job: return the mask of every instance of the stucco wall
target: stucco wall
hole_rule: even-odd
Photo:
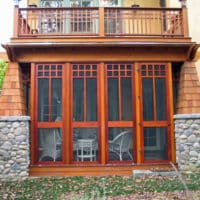
[[[131,0],[125,0],[124,3],[125,6],[130,6],[134,4],[134,3],[139,5],[141,7],[160,7],[160,0],[133,0],[135,1]]]

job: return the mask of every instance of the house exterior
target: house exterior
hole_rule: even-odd
[[[14,7],[14,33],[9,43],[3,45],[10,59],[0,99],[0,132],[1,136],[0,153],[2,160],[0,164],[2,177],[24,176],[63,175],[103,175],[110,174],[127,175],[131,174],[133,169],[143,169],[164,170],[172,168],[170,163],[178,164],[181,170],[199,170],[200,162],[199,152],[200,148],[200,86],[198,72],[199,67],[198,36],[190,37],[188,18],[188,10],[196,5],[191,3],[187,10],[186,1],[156,0],[142,1],[116,0],[116,1],[28,0],[28,8]]]

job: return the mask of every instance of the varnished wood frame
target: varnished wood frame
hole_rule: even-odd
[[[175,153],[174,144],[173,145],[174,137],[173,130],[174,132],[173,125],[173,109],[172,82],[172,78],[171,63],[165,62],[141,62],[138,69],[140,73],[139,77],[139,81],[140,87],[139,86],[140,94],[140,101],[141,121],[141,134],[140,143],[141,145],[139,146],[140,150],[140,158],[142,163],[168,163],[171,161],[175,162],[175,156],[174,158]],[[158,64],[161,65],[165,65],[166,69],[165,81],[166,93],[166,120],[162,121],[158,121],[152,120],[154,121],[148,121],[144,122],[143,116],[143,112],[142,89],[142,83],[141,68],[142,64],[147,65],[154,65]],[[158,160],[160,159],[154,160],[145,160],[144,157],[144,128],[147,127],[161,127],[166,128],[167,145],[168,147],[167,151],[167,155],[168,159],[164,160]]]
[[[31,153],[33,156],[33,164],[52,165],[57,165],[64,164],[66,161],[64,155],[66,155],[65,150],[66,152],[66,147],[65,142],[62,142],[62,161],[53,161],[55,162],[49,161],[38,161],[38,152],[37,154],[38,148],[38,139],[37,141],[38,135],[38,129],[41,128],[60,128],[63,140],[65,139],[65,135],[63,131],[64,131],[63,126],[64,117],[62,117],[62,120],[57,122],[52,121],[44,122],[39,122],[38,119],[38,91],[35,90],[38,89],[38,80],[39,80],[37,76],[37,66],[40,65],[53,65],[54,63],[45,62],[45,63],[39,62],[41,63],[35,63],[31,65],[32,70],[31,71],[31,77],[33,76],[34,80],[34,84],[33,84],[35,89],[34,91],[34,95],[31,96],[31,99],[34,98],[34,103],[32,104],[34,108],[33,113],[34,111],[33,126],[33,130],[32,137],[34,142],[33,147],[34,145],[34,149],[31,149]],[[61,78],[62,82],[61,81],[62,86],[60,87],[63,87],[64,83],[63,73],[64,71],[64,64],[59,62],[54,64],[58,65],[62,65],[62,76]],[[62,91],[62,98],[64,97],[63,90]],[[63,102],[62,105],[62,110],[63,110],[64,104]],[[50,90],[51,83],[49,86],[49,90]],[[49,91],[48,91],[48,95],[50,95]],[[49,99],[51,99],[51,97],[49,96]],[[63,114],[65,112],[62,112],[62,113]],[[51,100],[48,101],[52,102],[51,101]],[[33,75],[32,74],[33,71]]]
[[[83,164],[88,165],[95,164],[99,163],[99,161],[101,157],[101,136],[100,131],[101,123],[100,119],[101,119],[100,113],[101,108],[100,99],[100,80],[99,76],[100,72],[100,65],[99,63],[91,62],[82,62],[74,63],[76,62],[72,62],[69,64],[70,78],[69,76],[70,84],[70,101],[73,102],[73,73],[72,69],[73,65],[78,65],[82,64],[87,65],[96,65],[97,67],[96,73],[97,73],[96,77],[97,89],[97,121],[87,121],[75,122],[71,119],[73,119],[73,103],[70,104],[70,117],[69,122],[70,120],[71,125],[69,125],[70,133],[69,139],[70,143],[68,151],[70,152],[70,159],[69,163],[74,164]],[[95,128],[97,129],[98,147],[98,160],[96,161],[86,161],[80,162],[73,160],[73,129],[75,128]],[[84,89],[84,101],[86,97],[86,92]],[[87,105],[84,105],[84,114],[86,114],[86,108],[85,106]],[[83,75],[84,81],[86,81],[87,77],[86,79]],[[86,116],[83,117],[86,118]]]
[[[141,80],[139,74],[139,66],[141,62],[134,62],[134,73],[133,84],[135,87],[135,96],[133,93],[133,105],[135,108],[135,133],[137,133],[137,138],[134,138],[135,144],[135,150],[134,154],[135,158],[134,160],[136,164],[147,163],[167,163],[170,161],[175,162],[175,150],[174,137],[173,130],[174,132],[173,117],[173,101],[172,84],[171,69],[172,65],[168,62],[155,62],[149,61],[144,63],[159,63],[157,64],[163,63],[168,66],[168,79],[166,83],[168,98],[167,112],[168,114],[168,157],[169,159],[165,161],[161,160],[155,160],[151,162],[144,161],[142,143],[143,145],[142,136],[142,126],[141,105],[140,100],[141,102]],[[105,133],[107,129],[106,122],[106,97],[105,93],[106,88],[105,77],[105,71],[104,64],[108,62],[99,62],[99,94],[103,94],[98,97],[99,101],[98,103],[101,111],[99,115],[99,119],[101,124],[99,130],[101,139],[99,143],[100,151],[99,163],[102,165],[107,165],[107,156],[108,150],[106,146],[107,140],[106,142],[107,137]],[[31,66],[31,128],[31,165],[37,165],[37,158],[35,150],[36,148],[36,139],[35,135],[37,128],[37,122],[36,124],[37,115],[35,111],[36,107],[35,103],[36,93],[35,89],[37,84],[35,78],[35,64],[37,63],[32,63]],[[66,86],[70,84],[71,80],[70,63],[65,63],[63,71],[63,83],[62,81],[63,89],[62,95],[63,101],[63,109],[63,119],[67,119],[63,123],[63,131],[64,133],[72,131],[71,128],[71,110],[66,108],[70,108],[71,94],[69,90],[66,90]],[[67,146],[72,150],[72,146],[71,137],[67,134],[63,134],[63,138],[66,142],[63,142],[63,164],[72,164],[71,161],[72,159],[69,151],[66,150]],[[106,150],[103,148],[106,147]]]
[[[136,159],[135,152],[136,152],[135,143],[136,145],[135,138],[136,140],[135,123],[135,111],[134,107],[135,103],[134,97],[135,92],[134,77],[135,77],[134,62],[125,62],[121,61],[123,62],[106,62],[104,63],[104,67],[105,73],[104,71],[105,89],[105,106],[104,104],[105,110],[105,118],[106,128],[105,132],[106,138],[105,144],[106,150],[106,163],[116,164],[118,163],[122,164],[135,163]],[[108,81],[109,77],[107,77],[107,73],[106,66],[110,64],[113,65],[115,64],[120,65],[120,64],[131,65],[131,69],[132,75],[131,79],[132,93],[132,120],[130,121],[124,121],[120,120],[116,121],[109,121],[108,116]],[[118,160],[110,161],[109,158],[109,146],[108,144],[109,128],[120,128],[122,127],[127,128],[132,128],[133,132],[132,142],[133,146],[133,160],[128,161],[130,160],[122,161]],[[120,108],[119,110],[119,116],[120,114]],[[121,81],[119,81],[118,86],[120,82]],[[121,92],[117,93],[120,94],[120,93]],[[121,99],[121,97],[118,98]],[[119,87],[118,90],[120,89]]]

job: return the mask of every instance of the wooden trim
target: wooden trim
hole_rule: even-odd
[[[188,23],[188,19],[187,8],[186,7],[182,7],[182,17],[183,27],[183,31],[182,29],[184,37],[188,37],[189,35]]]
[[[43,167],[45,166],[31,166],[30,169],[30,176],[100,176],[115,175],[130,176],[133,174],[133,170],[139,170],[137,169],[143,170],[162,171],[172,171],[174,170],[172,166],[168,163],[159,163],[161,164],[155,163],[157,164],[153,163],[152,164],[148,164],[134,165],[130,164],[124,165],[117,164],[111,165],[106,165],[84,166],[86,165],[79,166],[75,165],[67,166],[49,166]]]
[[[102,37],[104,36],[104,28],[105,30],[104,24],[104,20],[100,20],[103,19],[104,19],[104,8],[103,7],[99,7],[99,36]]]
[[[71,98],[70,87],[65,87],[70,85],[71,78],[70,80],[70,65],[71,64],[67,63],[64,65],[63,74],[63,87],[62,91],[63,99],[63,103],[62,107],[63,111],[63,148],[63,156],[64,160],[62,160],[68,164],[69,164],[71,159],[71,155],[69,149],[73,149],[71,145],[72,145],[71,142],[72,141],[74,140],[71,138],[71,129],[70,125],[71,121],[71,116],[70,103]]]
[[[108,149],[106,142],[107,137],[106,136],[106,117],[105,96],[105,90],[106,92],[105,85],[105,67],[103,62],[101,62],[99,67],[100,75],[99,73],[100,92],[100,102],[99,100],[101,111],[99,109],[100,115],[100,125],[101,123],[100,130],[100,137],[101,141],[100,142],[101,158],[101,162],[103,165],[106,164],[107,152],[108,152],[107,147]]]
[[[142,163],[142,151],[141,147],[142,143],[141,144],[142,139],[141,130],[141,97],[141,88],[139,72],[139,65],[137,61],[135,64],[135,78],[134,82],[135,90],[135,119],[136,123],[135,130],[136,131],[135,136],[135,140],[133,140],[137,142],[135,144],[136,152],[136,162],[138,163]],[[136,135],[137,132],[137,137]]]
[[[169,107],[168,111],[169,113],[169,122],[168,127],[170,132],[169,133],[169,141],[170,143],[168,148],[170,152],[170,156],[169,159],[174,163],[176,162],[176,158],[175,143],[175,139],[174,124],[174,120],[173,115],[174,117],[173,104],[174,106],[173,99],[173,89],[172,72],[172,64],[170,63],[168,63],[168,92],[168,98],[170,103],[168,103]]]
[[[35,141],[36,143],[35,138],[36,126],[35,119],[36,121],[35,116],[35,90],[36,92],[35,87],[36,89],[35,80],[35,64],[33,63],[31,63],[31,71],[30,88],[30,102],[31,100],[30,105],[31,105],[30,109],[31,123],[31,129],[30,142],[30,146],[31,152],[30,150],[31,158],[31,163],[32,165],[35,161],[36,160],[35,157],[36,156],[35,151],[36,147],[35,146]]]
[[[19,20],[19,8],[20,7],[16,6],[14,8],[14,18],[13,16],[14,21],[13,28],[14,26],[13,31],[13,37],[18,37],[19,29],[19,22],[18,24]]]

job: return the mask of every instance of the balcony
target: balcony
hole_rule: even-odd
[[[80,38],[78,39],[87,37],[92,38],[102,38],[105,40],[112,38],[118,39],[127,38],[131,39],[136,38],[148,38],[152,40],[152,38],[169,39],[184,39],[188,38],[187,15],[186,8],[121,8],[117,7],[109,8],[97,7],[53,8],[19,8],[15,8],[14,38],[18,39],[29,38],[35,38],[42,39],[51,37],[52,38]]]

